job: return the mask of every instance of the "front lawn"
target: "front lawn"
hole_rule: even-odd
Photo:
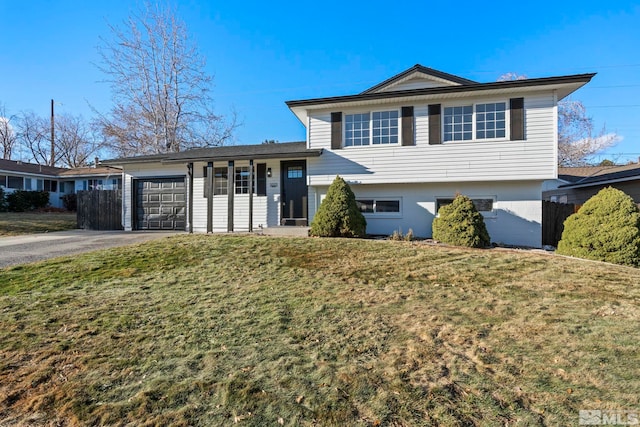
[[[6,236],[26,234],[49,232],[67,230],[76,228],[77,224],[75,212],[22,212],[18,213],[14,212],[0,212],[0,236]]]
[[[577,425],[580,409],[640,410],[640,273],[635,269],[522,251],[457,249],[416,242],[232,236],[182,235],[143,244],[0,270],[0,425],[288,425],[292,426]]]

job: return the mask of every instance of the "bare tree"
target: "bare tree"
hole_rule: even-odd
[[[592,118],[586,115],[586,110],[582,102],[567,99],[558,103],[558,164],[561,166],[582,166],[588,164],[590,157],[616,144],[621,139],[616,133],[608,133],[604,127],[598,132],[594,132],[594,127]]]
[[[3,159],[10,160],[12,156],[13,150],[16,145],[17,141],[16,133],[13,126],[10,122],[15,118],[8,115],[4,105],[0,104],[0,145],[2,149],[3,153]]]
[[[101,147],[101,145],[94,136],[93,131],[89,124],[80,116],[65,115],[57,116],[55,121],[56,139],[55,145],[57,164],[62,166],[71,168],[87,166],[91,158]]]
[[[149,154],[180,151],[190,147],[222,145],[231,137],[236,125],[235,116],[229,121],[213,112],[213,100],[211,94],[212,78],[204,72],[205,61],[189,38],[185,25],[171,8],[147,4],[143,9],[129,18],[122,28],[110,25],[112,39],[102,39],[98,51],[102,60],[99,68],[107,77],[106,81],[111,84],[113,107],[108,114],[99,115],[99,124],[110,149],[119,155]]]
[[[36,163],[42,165],[50,165],[51,154],[50,127],[49,121],[43,117],[39,116],[32,112],[25,112],[20,115],[17,122],[18,136],[20,144],[30,153],[32,160]]]
[[[90,126],[81,116],[75,116],[68,114],[63,114],[55,116],[55,124],[54,165],[64,167],[75,167],[86,166],[89,160],[101,147]],[[30,154],[33,161],[38,164],[45,165],[51,165],[51,147],[50,134],[51,126],[49,120],[32,112],[22,113],[17,123],[19,141]]]

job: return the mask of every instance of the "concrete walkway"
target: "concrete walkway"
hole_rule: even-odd
[[[0,268],[9,266],[29,263],[57,257],[82,253],[106,248],[129,245],[179,234],[178,232],[136,232],[114,231],[72,230],[66,231],[5,237],[0,237]]]

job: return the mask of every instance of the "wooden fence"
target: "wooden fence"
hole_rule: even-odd
[[[77,192],[77,227],[81,229],[98,230],[122,230],[122,190],[94,190],[92,191],[81,191]]]
[[[580,205],[555,203],[556,202],[543,201],[542,222],[542,244],[556,247],[561,238],[564,227],[564,221],[581,207]]]

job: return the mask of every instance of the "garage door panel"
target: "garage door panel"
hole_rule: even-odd
[[[145,230],[185,230],[186,226],[186,208],[185,179],[182,177],[178,178],[153,178],[137,180],[136,187],[136,200],[137,204],[136,229]]]

